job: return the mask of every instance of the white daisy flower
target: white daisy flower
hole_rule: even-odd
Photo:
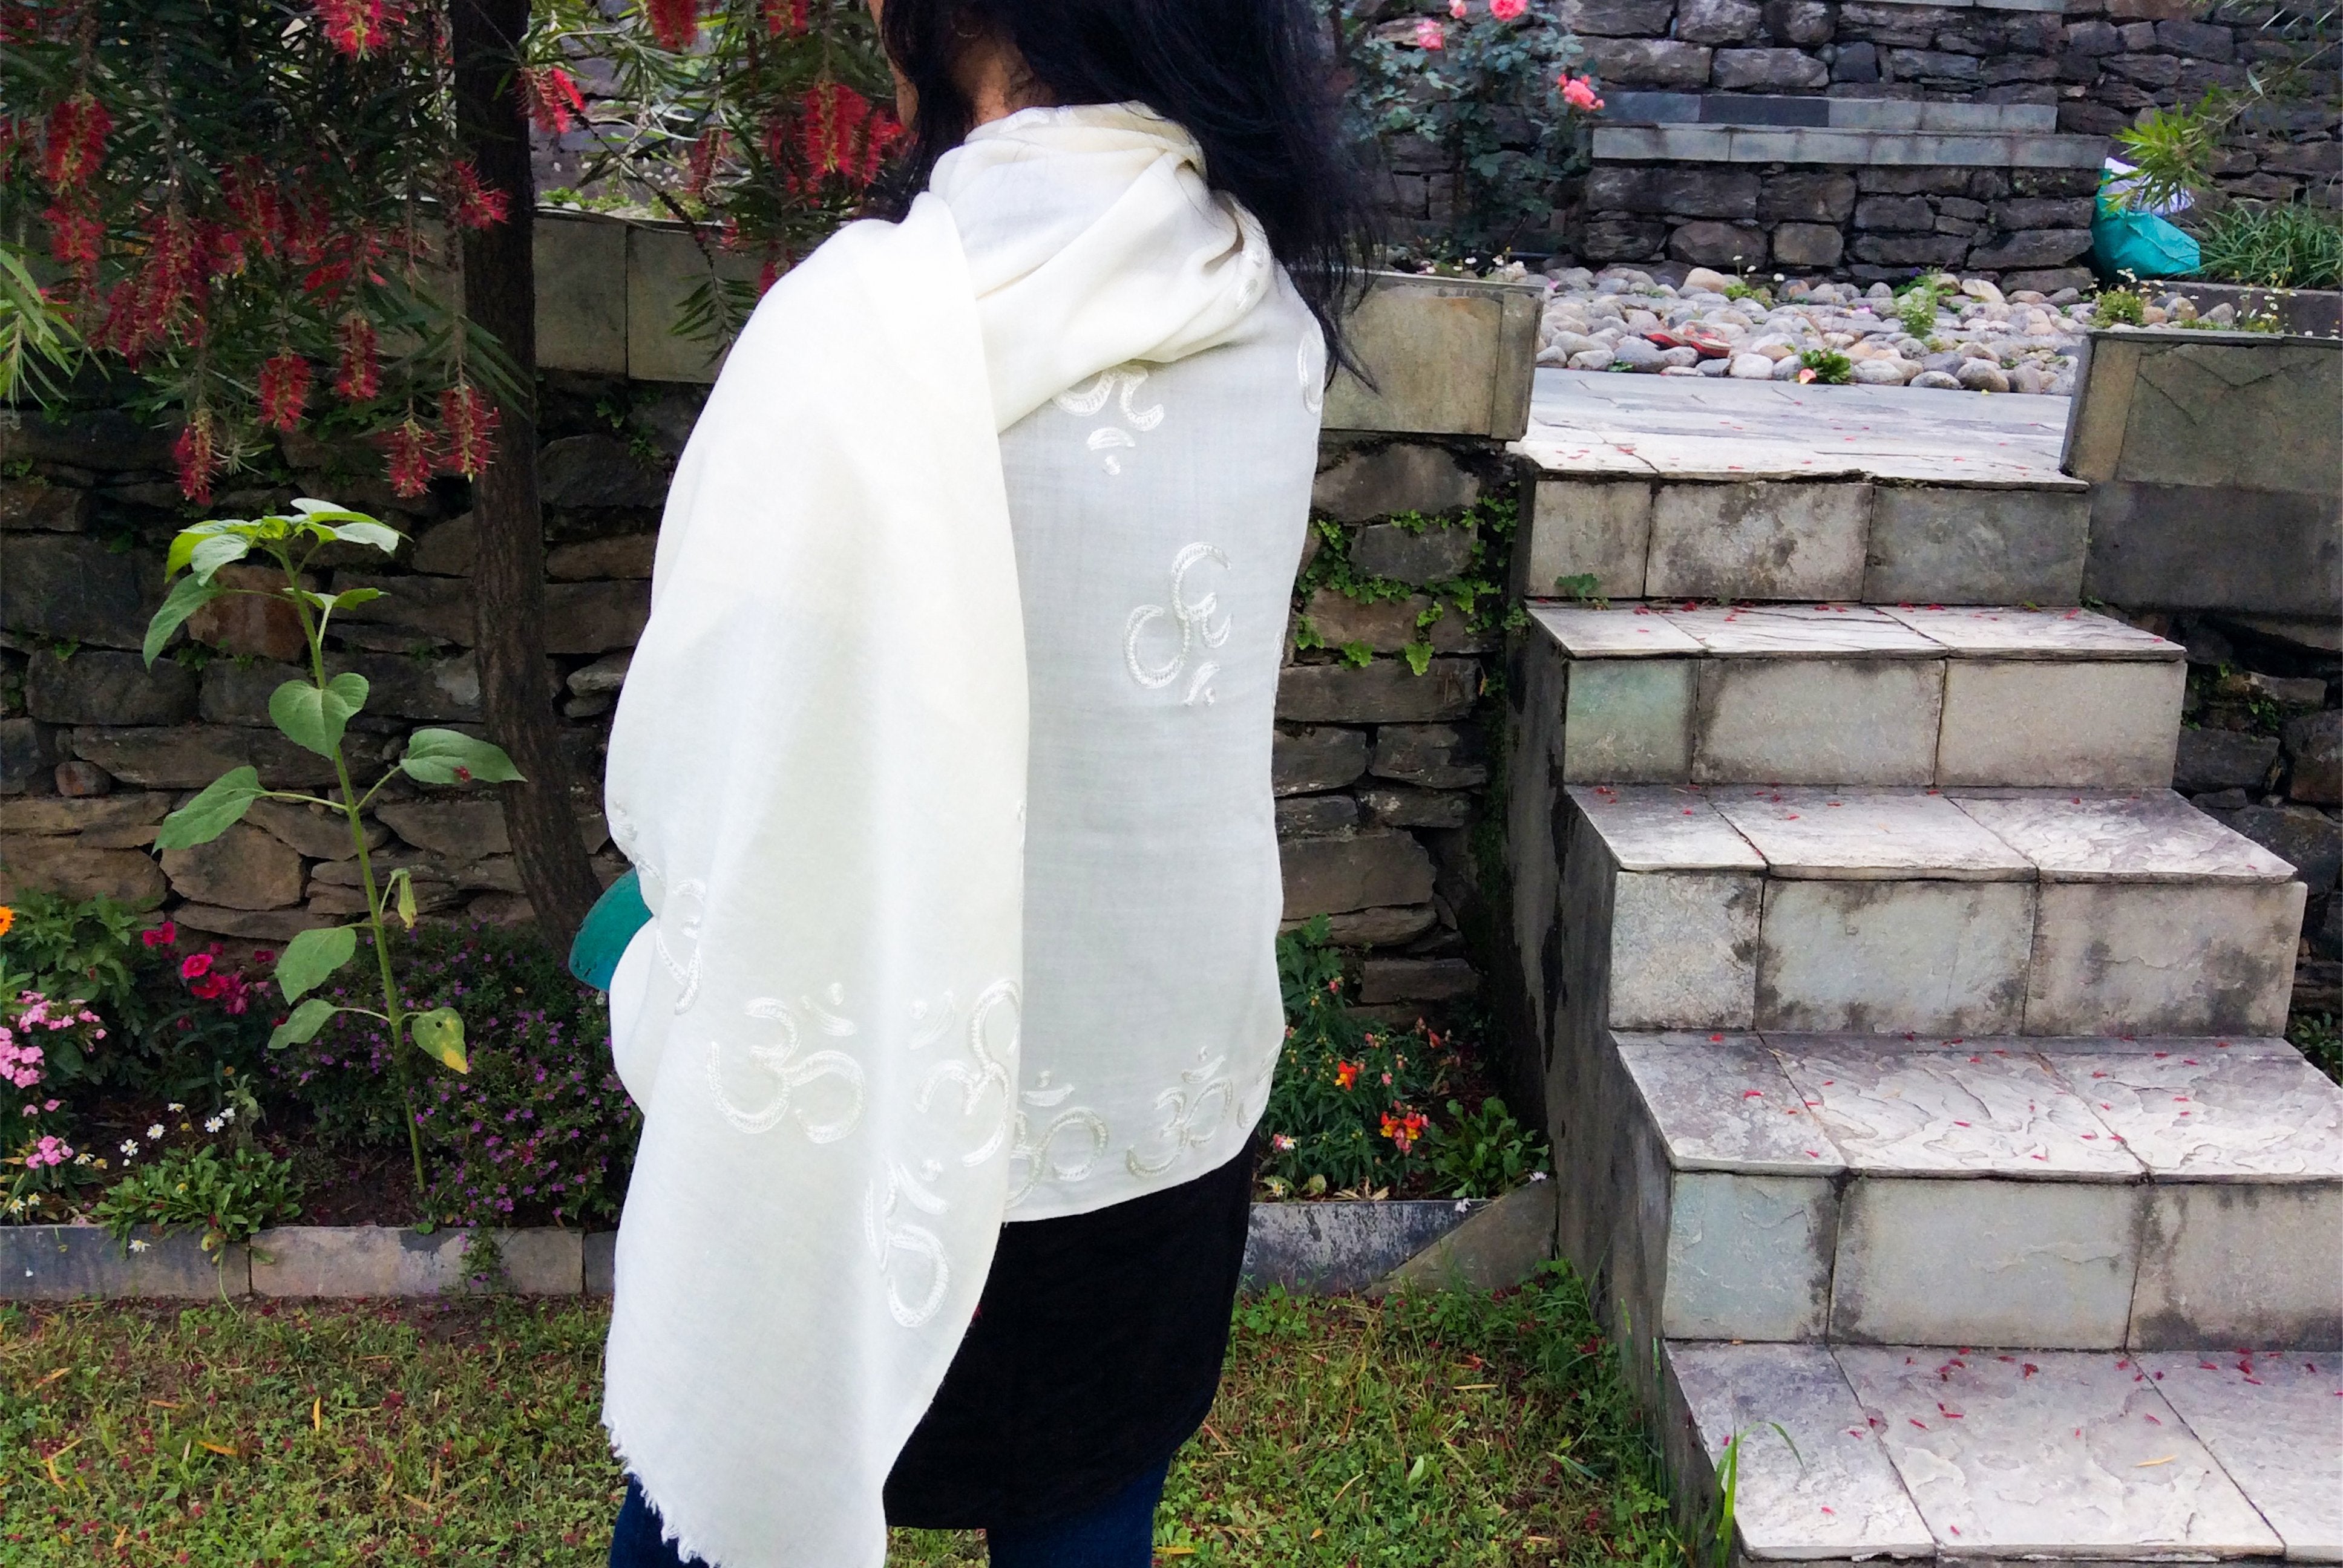
[[[133,1240],[128,1243],[131,1252],[142,1252],[149,1249],[151,1243],[143,1240]]]
[[[224,1123],[219,1117],[215,1116],[206,1120],[204,1123],[205,1131],[209,1133],[216,1134],[222,1130]]]
[[[134,1157],[138,1152],[139,1145],[135,1140],[124,1140],[119,1146],[121,1151],[126,1158]]]
[[[159,1140],[165,1136],[166,1130],[163,1124],[159,1123],[151,1124],[146,1131],[146,1135],[149,1140]]]
[[[184,1104],[179,1102],[169,1102],[166,1106],[166,1111],[172,1112],[183,1111],[186,1108]]]

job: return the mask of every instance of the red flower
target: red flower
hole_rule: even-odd
[[[208,409],[196,409],[174,443],[172,452],[183,497],[199,505],[207,505],[211,498],[211,477],[224,466],[216,450],[212,417]]]
[[[1361,1070],[1361,1064],[1345,1060],[1338,1060],[1335,1074],[1338,1087],[1348,1091],[1354,1084]]]
[[[809,0],[760,0],[760,7],[769,36],[779,36],[787,34],[803,35],[809,27]]]
[[[102,163],[106,138],[113,126],[109,112],[89,94],[85,92],[59,103],[51,112],[46,127],[43,168],[47,183],[60,191],[86,185]]]
[[[54,258],[80,271],[96,267],[104,235],[104,225],[95,213],[57,203],[46,208],[42,217],[49,231]]]
[[[1382,1134],[1393,1141],[1399,1152],[1407,1153],[1428,1128],[1428,1118],[1419,1112],[1406,1111],[1396,1117],[1387,1111],[1381,1118]]]
[[[458,227],[476,230],[488,228],[504,221],[509,209],[510,193],[483,186],[476,167],[468,158],[455,162],[449,168],[451,216]]]
[[[886,154],[904,134],[892,114],[879,108],[849,85],[827,80],[810,88],[800,100],[795,116],[805,179],[811,180],[840,174],[861,185],[873,180]]]
[[[193,980],[189,986],[190,993],[201,1000],[217,1000],[228,988],[228,976],[212,973]]]
[[[659,47],[674,51],[689,49],[696,40],[698,25],[698,0],[643,0],[643,7]]]
[[[551,136],[569,131],[576,120],[585,115],[586,106],[580,89],[568,72],[558,65],[523,68],[521,76],[531,120],[539,130]]]
[[[387,43],[390,31],[404,19],[402,0],[316,0],[316,7],[332,45],[345,55],[361,58],[378,50]]]
[[[341,322],[341,349],[335,383],[337,392],[349,401],[367,401],[377,396],[379,388],[379,368],[377,357],[377,332],[369,318],[352,311]]]
[[[311,380],[311,369],[307,359],[287,349],[270,358],[261,367],[258,392],[262,425],[289,433],[299,427]]]
[[[214,956],[206,952],[198,952],[189,955],[181,961],[180,971],[183,980],[194,980],[207,974],[213,966]]]
[[[441,461],[445,469],[470,477],[477,477],[489,463],[493,447],[493,436],[498,422],[498,412],[468,382],[443,391],[439,403],[443,439],[447,446]]]
[[[273,963],[278,956],[274,950],[259,949],[255,950],[252,956],[255,962],[264,965]]]
[[[404,422],[383,437],[388,476],[395,494],[405,498],[423,494],[435,467],[434,455],[428,432],[410,415]]]
[[[177,934],[175,922],[166,920],[161,926],[148,929],[141,933],[142,943],[148,948],[176,945]]]

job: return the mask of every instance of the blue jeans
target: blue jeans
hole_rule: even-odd
[[[1152,1559],[1153,1519],[1168,1473],[1167,1461],[1087,1513],[1052,1523],[990,1529],[986,1532],[990,1568],[1150,1568]],[[660,1521],[630,1475],[609,1551],[608,1568],[688,1568],[703,1561],[696,1556],[685,1562],[672,1543],[662,1541]]]

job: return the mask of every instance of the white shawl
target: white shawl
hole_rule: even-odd
[[[980,129],[945,159],[903,223],[850,225],[772,288],[738,341],[679,466],[659,537],[651,618],[632,662],[608,748],[608,817],[655,916],[623,959],[611,992],[614,1057],[646,1122],[619,1234],[604,1419],[618,1452],[682,1548],[724,1568],[880,1568],[886,1553],[881,1485],[956,1352],[981,1290],[1002,1218],[1017,1083],[1027,690],[1020,599],[997,433],[1071,386],[1129,360],[1171,361],[1227,339],[1273,282],[1273,261],[1253,219],[1205,189],[1194,142],[1172,124],[1129,106],[1027,111]]]

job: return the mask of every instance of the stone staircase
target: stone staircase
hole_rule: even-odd
[[[1557,1149],[1560,1251],[1588,1276],[1658,1420],[1689,1511],[1715,1506],[1733,1444],[1736,1562],[1843,1563],[1868,1559],[2343,1560],[2343,1093],[2281,1040],[2306,890],[2285,863],[2168,791],[2184,677],[2181,648],[2088,610],[1977,606],[1961,562],[1905,582],[1905,603],[1531,603],[1532,627],[1512,674],[1508,792],[1519,1019],[1544,1048],[1540,1088]],[[2025,528],[1975,490],[1959,498],[1979,532]],[[1761,504],[1756,527],[1796,531]]]

